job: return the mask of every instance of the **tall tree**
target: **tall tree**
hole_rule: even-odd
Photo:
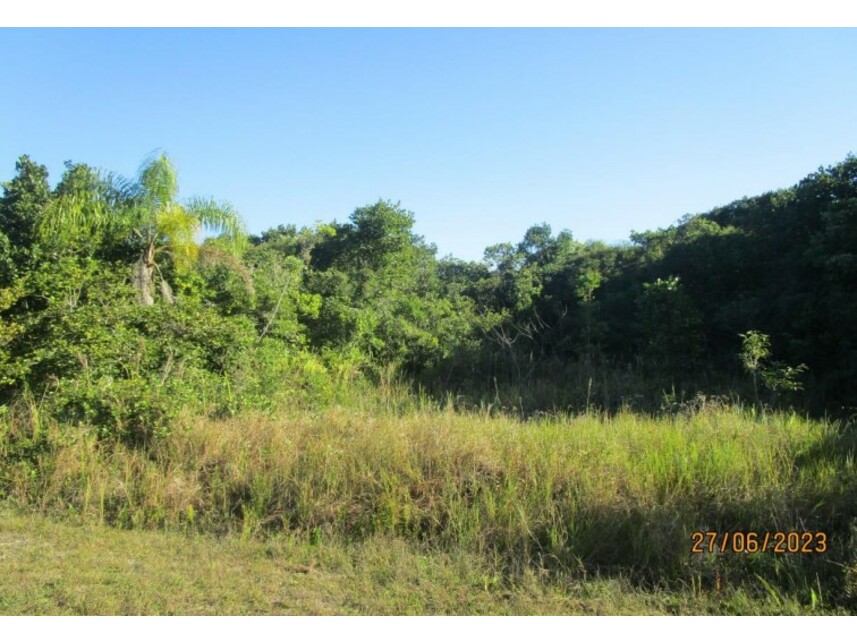
[[[47,169],[42,165],[34,163],[27,155],[22,155],[16,163],[16,175],[11,181],[2,183],[3,196],[0,200],[0,230],[5,233],[12,245],[16,247],[29,247],[33,241],[34,229],[37,220],[50,198]]]
[[[162,273],[163,257],[169,257],[175,271],[180,272],[187,269],[199,256],[198,234],[203,230],[223,235],[222,247],[240,248],[246,239],[243,221],[231,206],[208,199],[194,198],[183,204],[178,201],[178,183],[175,169],[166,155],[161,154],[144,163],[135,182],[129,182],[109,176],[105,178],[106,190],[86,190],[80,187],[60,193],[44,211],[40,224],[42,236],[61,241],[84,232],[93,235],[103,233],[115,238],[123,238],[135,248],[136,256],[132,272],[132,281],[142,305],[153,305],[156,283],[166,301],[173,301],[172,289]]]

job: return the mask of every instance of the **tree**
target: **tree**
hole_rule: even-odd
[[[742,339],[742,350],[739,357],[745,369],[752,377],[755,402],[758,409],[761,405],[758,390],[758,380],[760,376],[764,386],[774,393],[785,390],[799,391],[802,387],[797,378],[808,369],[804,363],[794,367],[788,366],[778,362],[769,362],[771,354],[769,336],[758,331],[751,330],[739,335]]]
[[[0,201],[0,228],[8,238],[14,248],[28,248],[32,243],[35,223],[51,197],[47,178],[48,174],[46,168],[33,162],[27,155],[22,155],[16,163],[17,175],[10,181],[2,184],[4,194]]]
[[[702,331],[702,320],[694,303],[686,293],[679,277],[671,276],[665,279],[658,279],[653,282],[643,284],[642,296],[638,299],[640,324],[644,343],[643,351],[652,362],[652,366],[658,369],[666,367],[670,373],[689,372],[695,367],[704,345],[704,335]]]
[[[586,363],[591,364],[595,350],[596,322],[598,305],[595,299],[595,292],[601,285],[603,278],[597,268],[589,267],[577,275],[575,287],[575,293],[580,301],[580,316],[582,324],[583,338],[582,354]]]
[[[59,194],[44,210],[40,223],[41,236],[61,243],[83,233],[92,240],[100,233],[124,239],[134,247],[136,258],[132,271],[132,283],[138,293],[140,304],[153,305],[156,280],[166,301],[174,301],[172,289],[162,273],[163,257],[168,256],[175,272],[182,272],[195,262],[199,255],[198,237],[202,230],[224,235],[221,247],[240,248],[246,239],[242,220],[230,205],[208,199],[194,198],[183,204],[177,202],[178,188],[176,172],[167,155],[161,154],[144,163],[135,182],[130,183],[112,176],[102,177],[102,185],[77,185]]]

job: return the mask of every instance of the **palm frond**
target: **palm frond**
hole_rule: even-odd
[[[197,259],[199,250],[197,238],[200,228],[199,220],[184,208],[177,204],[171,203],[158,212],[155,224],[160,237],[165,238],[166,246],[173,259],[176,270],[183,271],[189,268]]]
[[[130,235],[140,228],[140,221],[139,204],[142,194],[141,186],[135,181],[114,173],[99,173],[103,187],[104,200],[110,211],[110,229],[116,231]]]
[[[95,238],[111,225],[111,210],[102,196],[96,192],[80,190],[59,195],[50,201],[42,213],[37,227],[40,235],[45,240],[66,243]]]
[[[38,234],[46,241],[76,248],[98,244],[107,233],[128,232],[133,226],[133,217],[130,211],[135,195],[134,183],[114,174],[101,172],[83,164],[67,164],[66,173],[54,192],[52,199],[42,213],[37,224]]]
[[[228,239],[233,249],[240,252],[246,246],[247,234],[243,220],[231,204],[197,197],[189,200],[186,207],[187,211],[193,214],[207,232],[223,235]]]
[[[139,171],[138,183],[140,188],[139,197],[150,211],[155,211],[173,202],[178,194],[178,182],[176,170],[166,155],[162,153],[157,156],[146,161]]]

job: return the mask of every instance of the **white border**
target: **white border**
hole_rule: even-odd
[[[182,26],[251,27],[368,27],[450,27],[473,26],[506,27],[524,26],[591,27],[659,26],[674,27],[725,26],[769,26],[782,27],[857,26],[857,10],[841,0],[778,0],[586,0],[299,0],[243,0],[239,2],[219,0],[149,0],[131,3],[114,0],[28,0],[24,2],[7,2],[0,13],[0,27],[59,26],[128,26],[151,27]]]

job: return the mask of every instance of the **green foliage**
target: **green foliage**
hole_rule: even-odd
[[[761,372],[763,382],[768,389],[773,392],[786,391],[801,391],[803,387],[799,381],[799,378],[807,369],[806,365],[802,364],[793,367],[777,363],[772,363],[769,367]]]
[[[448,298],[444,296],[433,248],[424,244],[412,231],[413,215],[396,204],[381,202],[355,210],[349,224],[335,226],[336,235],[320,227],[311,251],[310,269],[306,276],[307,289],[318,298],[312,315],[302,314],[311,344],[325,349],[361,353],[377,373],[389,364],[413,373],[435,366],[454,352],[471,331],[466,316],[472,308],[471,302],[462,297]]]
[[[20,328],[10,345],[8,361],[18,369],[16,383],[35,392],[53,417],[70,423],[96,426],[101,435],[137,441],[167,431],[172,420],[182,408],[194,408],[204,412],[216,408],[224,385],[223,378],[258,337],[251,321],[242,317],[224,317],[206,303],[189,300],[173,305],[140,307],[121,265],[102,263],[93,259],[67,256],[55,262],[46,263],[29,275],[28,286],[39,294],[28,311],[12,318]]]
[[[740,335],[742,339],[742,351],[739,357],[745,369],[751,373],[755,373],[760,370],[762,361],[767,359],[770,355],[770,337],[758,331],[752,330]]]
[[[657,411],[668,390],[677,405],[705,396],[726,396],[735,391],[736,336],[747,328],[766,328],[785,363],[770,361],[770,345],[747,333],[744,350],[757,404],[761,387],[771,403],[804,386],[809,407],[844,411],[857,379],[857,344],[845,330],[857,323],[853,271],[857,162],[854,158],[813,174],[793,188],[741,200],[705,214],[687,215],[668,229],[632,234],[632,244],[579,243],[568,230],[555,235],[546,223],[530,226],[519,242],[491,245],[480,263],[436,258],[436,249],[413,232],[414,214],[396,203],[383,200],[355,209],[345,223],[276,227],[247,241],[240,218],[229,205],[202,199],[179,200],[176,171],[164,154],[146,160],[133,182],[71,162],[52,191],[44,168],[22,156],[0,202],[0,402],[32,391],[61,421],[95,425],[104,436],[155,435],[177,420],[180,408],[224,416],[255,408],[272,412],[284,405],[315,406],[338,398],[346,384],[363,382],[363,374],[384,387],[398,377],[439,397],[516,408],[521,414],[550,410],[615,410],[625,405]],[[810,366],[815,377],[800,380]],[[203,230],[219,235],[201,240]]]
[[[803,364],[793,367],[777,362],[770,361],[771,353],[769,336],[758,331],[752,330],[739,335],[742,339],[742,350],[739,357],[745,369],[753,378],[754,393],[757,405],[759,402],[758,379],[760,379],[765,387],[774,394],[784,391],[799,391],[802,387],[798,378],[808,368]]]
[[[319,317],[322,299],[320,295],[306,291],[304,285],[306,266],[298,257],[285,255],[280,249],[267,244],[251,249],[245,256],[245,261],[253,268],[254,286],[256,294],[256,304],[254,312],[261,337],[269,336],[278,339],[295,348],[306,346],[306,328],[303,320],[313,320]]]
[[[674,276],[664,279],[658,279],[650,283],[643,284],[643,291],[639,303],[641,328],[644,341],[644,353],[654,366],[661,368],[665,366],[672,372],[686,371],[696,366],[701,353],[704,339],[701,329],[701,319],[693,303],[685,293],[679,277]]]
[[[42,213],[50,198],[47,168],[34,162],[26,155],[22,155],[16,163],[16,176],[11,181],[2,183],[3,196],[0,200],[0,230],[9,240],[14,248],[29,248],[33,242],[37,225]]]
[[[142,167],[136,182],[128,182],[109,175],[101,175],[85,166],[68,164],[66,175],[57,189],[55,197],[42,213],[39,228],[42,239],[55,248],[70,249],[75,252],[91,252],[104,238],[127,241],[137,252],[131,280],[143,305],[153,305],[156,282],[164,299],[173,302],[172,288],[165,278],[160,256],[168,255],[173,271],[183,274],[195,263],[199,252],[197,237],[203,229],[222,234],[228,248],[242,249],[245,238],[243,223],[231,206],[195,197],[184,206],[176,200],[178,188],[175,170],[167,157],[162,154],[147,161]]]
[[[21,361],[14,358],[10,348],[24,330],[24,325],[19,321],[7,321],[2,318],[2,314],[9,310],[22,296],[24,292],[24,286],[22,281],[17,281],[14,285],[8,288],[0,288],[0,389],[20,382],[27,370],[27,365]]]
[[[602,280],[602,276],[597,269],[590,267],[578,275],[575,293],[579,299],[585,303],[590,303],[593,301],[595,292],[601,284]]]

